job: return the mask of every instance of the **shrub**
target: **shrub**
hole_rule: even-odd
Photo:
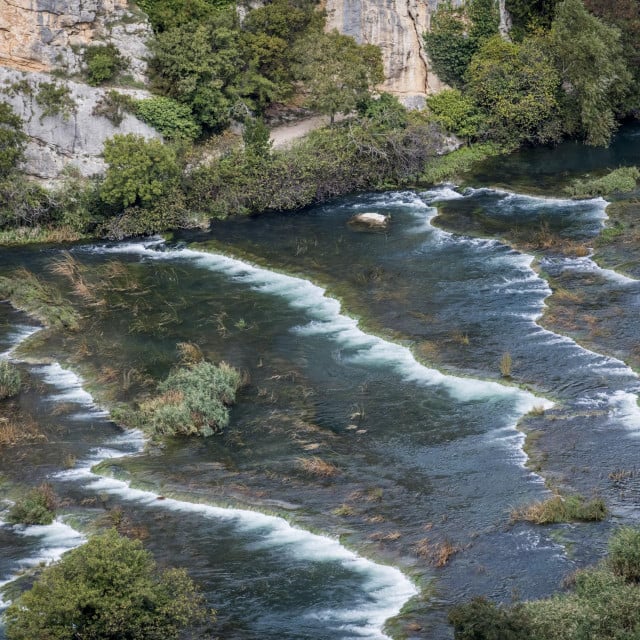
[[[200,133],[200,128],[193,117],[190,107],[168,97],[157,96],[150,98],[136,101],[135,112],[138,118],[154,128],[168,139],[180,139],[192,140],[198,137]]]
[[[14,113],[10,105],[5,102],[0,102],[0,177],[8,175],[17,165],[22,158],[24,149],[26,142],[26,136],[23,131],[22,127],[23,123],[20,117]]]
[[[613,572],[629,581],[637,582],[640,581],[640,530],[629,527],[624,527],[617,532],[611,539],[609,543],[609,553],[608,562]]]
[[[76,113],[77,105],[71,94],[70,88],[64,85],[59,85],[55,82],[51,83],[45,82],[41,82],[38,86],[38,91],[36,95],[36,102],[42,108],[41,121],[46,117],[54,117],[58,115],[62,116],[63,120],[68,120],[75,111]]]
[[[113,80],[118,73],[126,68],[126,61],[121,55],[115,45],[111,44],[104,45],[90,45],[85,50],[84,57],[84,61],[87,68],[87,80],[89,85],[98,86],[108,81]]]
[[[30,590],[22,594],[6,611],[6,632],[8,640],[33,640],[37,638],[56,640],[74,640],[81,638],[96,640],[116,639],[143,640],[177,640],[184,628],[206,621],[206,611],[203,598],[184,570],[170,569],[161,572],[149,552],[145,551],[139,541],[121,537],[114,530],[92,538],[84,545],[65,554],[59,563],[45,569]]]
[[[124,417],[134,421],[136,425],[147,430],[154,436],[196,435],[209,436],[222,431],[229,423],[229,406],[235,402],[236,393],[241,384],[241,375],[237,370],[223,362],[217,365],[202,361],[175,370],[157,387],[158,395],[142,403],[137,411]]]
[[[128,95],[120,93],[114,90],[110,90],[103,95],[97,102],[92,112],[92,115],[105,117],[117,128],[122,122],[126,113],[135,111],[135,100]]]
[[[116,135],[106,141],[104,147],[104,159],[109,164],[101,190],[101,198],[106,203],[127,208],[132,205],[149,206],[156,199],[166,195],[177,183],[179,172],[175,151],[156,139],[147,140],[143,137],[133,134]]]
[[[555,496],[544,501],[539,501],[513,510],[511,516],[513,520],[522,520],[540,524],[547,524],[580,521],[599,521],[604,519],[607,514],[606,505],[600,497],[587,501],[581,495],[566,496]]]
[[[454,607],[449,614],[449,621],[454,627],[456,640],[530,640],[531,637],[527,614],[522,605],[510,608],[499,607],[485,598],[478,597],[473,599],[470,603]]]
[[[579,179],[574,181],[570,186],[565,189],[567,193],[573,197],[580,198],[584,198],[609,195],[615,192],[629,192],[635,189],[638,178],[640,178],[640,170],[635,166],[629,167],[621,167],[599,178],[584,180]]]
[[[474,102],[456,89],[448,89],[431,96],[427,100],[427,104],[436,122],[440,123],[445,129],[464,139],[468,142],[477,137],[483,123],[483,118]]]
[[[7,360],[0,360],[0,400],[15,396],[20,391],[21,383],[21,378],[19,370],[16,366]]]
[[[55,516],[55,511],[57,504],[57,498],[51,486],[44,482],[40,487],[35,488],[29,492],[25,498],[15,503],[10,510],[7,521],[12,524],[35,525],[47,525],[52,523]]]
[[[504,152],[499,146],[492,143],[475,144],[469,147],[463,147],[445,155],[434,158],[430,161],[420,178],[421,182],[431,185],[459,178],[466,173],[471,171],[475,165],[488,158]]]

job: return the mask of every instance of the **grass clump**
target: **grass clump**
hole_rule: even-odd
[[[313,476],[325,478],[334,477],[340,473],[339,469],[334,464],[323,459],[317,456],[305,458],[298,458],[298,463],[302,470],[306,473]]]
[[[630,527],[624,527],[618,531],[616,535],[611,538],[609,545],[609,554],[608,563],[613,573],[625,579],[636,583],[640,582],[640,530]]]
[[[475,164],[493,156],[499,155],[502,151],[500,147],[492,143],[484,143],[471,146],[462,147],[452,152],[434,159],[430,161],[421,176],[419,181],[429,184],[437,184],[446,181],[455,179],[472,170]]]
[[[513,510],[511,514],[512,521],[526,521],[538,524],[548,524],[581,521],[601,521],[607,516],[607,508],[601,497],[586,501],[584,497],[576,494],[572,496],[555,496],[543,501],[537,501]]]
[[[59,291],[40,280],[36,275],[24,268],[16,269],[9,277],[0,276],[0,299],[7,299],[14,307],[31,315],[47,326],[75,330],[79,328],[80,318],[76,311],[65,301]]]
[[[19,370],[16,366],[7,360],[0,360],[0,400],[12,397],[19,393],[21,386],[21,378]]]
[[[584,198],[607,195],[616,192],[629,192],[635,189],[638,178],[640,178],[640,171],[636,166],[630,167],[621,167],[612,171],[603,177],[584,180],[579,179],[574,181],[571,185],[566,188],[566,192],[573,197],[578,198]]]
[[[218,366],[203,360],[174,370],[157,388],[158,395],[141,403],[137,410],[120,416],[126,422],[131,423],[149,433],[153,437],[184,435],[210,436],[223,430],[229,423],[229,408],[235,401],[236,393],[241,385],[242,378],[239,371],[222,361]]]
[[[58,500],[50,484],[44,483],[38,487],[31,490],[24,499],[20,500],[13,505],[9,512],[7,521],[12,524],[35,525],[47,525],[52,523],[54,519]]]

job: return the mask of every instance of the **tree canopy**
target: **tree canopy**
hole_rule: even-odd
[[[21,118],[14,113],[10,105],[5,102],[0,102],[0,178],[9,174],[16,166],[22,158],[26,142],[26,136],[23,131]]]
[[[93,537],[84,545],[65,554],[60,562],[45,569],[30,590],[24,593],[10,605],[5,614],[7,622],[6,632],[8,640],[33,640],[37,638],[51,640],[170,640],[176,640],[185,627],[204,622],[206,614],[203,598],[184,570],[174,569],[160,571],[152,557],[139,542],[122,537],[113,530],[104,534]]]

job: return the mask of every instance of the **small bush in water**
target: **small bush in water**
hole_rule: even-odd
[[[564,522],[585,521],[601,521],[607,516],[607,510],[604,502],[600,497],[587,501],[581,495],[566,496],[555,496],[544,501],[539,501],[514,510],[511,515],[514,521],[522,520],[540,524],[548,524]]]
[[[241,374],[234,368],[223,362],[218,365],[203,361],[173,371],[157,388],[159,395],[142,403],[134,417],[136,425],[148,431],[153,436],[192,435],[208,436],[222,431],[229,423],[229,406],[235,402],[236,393],[241,384]]]
[[[29,492],[25,498],[15,503],[11,509],[7,521],[12,524],[37,525],[44,525],[51,524],[55,516],[55,511],[57,504],[57,498],[51,486],[44,482],[40,487],[35,488]]]
[[[10,362],[6,360],[0,360],[0,400],[15,396],[20,391],[21,383],[21,377],[18,368]]]

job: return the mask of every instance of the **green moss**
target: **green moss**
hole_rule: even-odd
[[[434,159],[430,162],[420,177],[420,181],[427,184],[436,184],[450,180],[453,180],[470,171],[478,163],[492,156],[500,155],[504,151],[498,146],[491,143],[484,143],[471,146],[462,147],[452,152]]]

